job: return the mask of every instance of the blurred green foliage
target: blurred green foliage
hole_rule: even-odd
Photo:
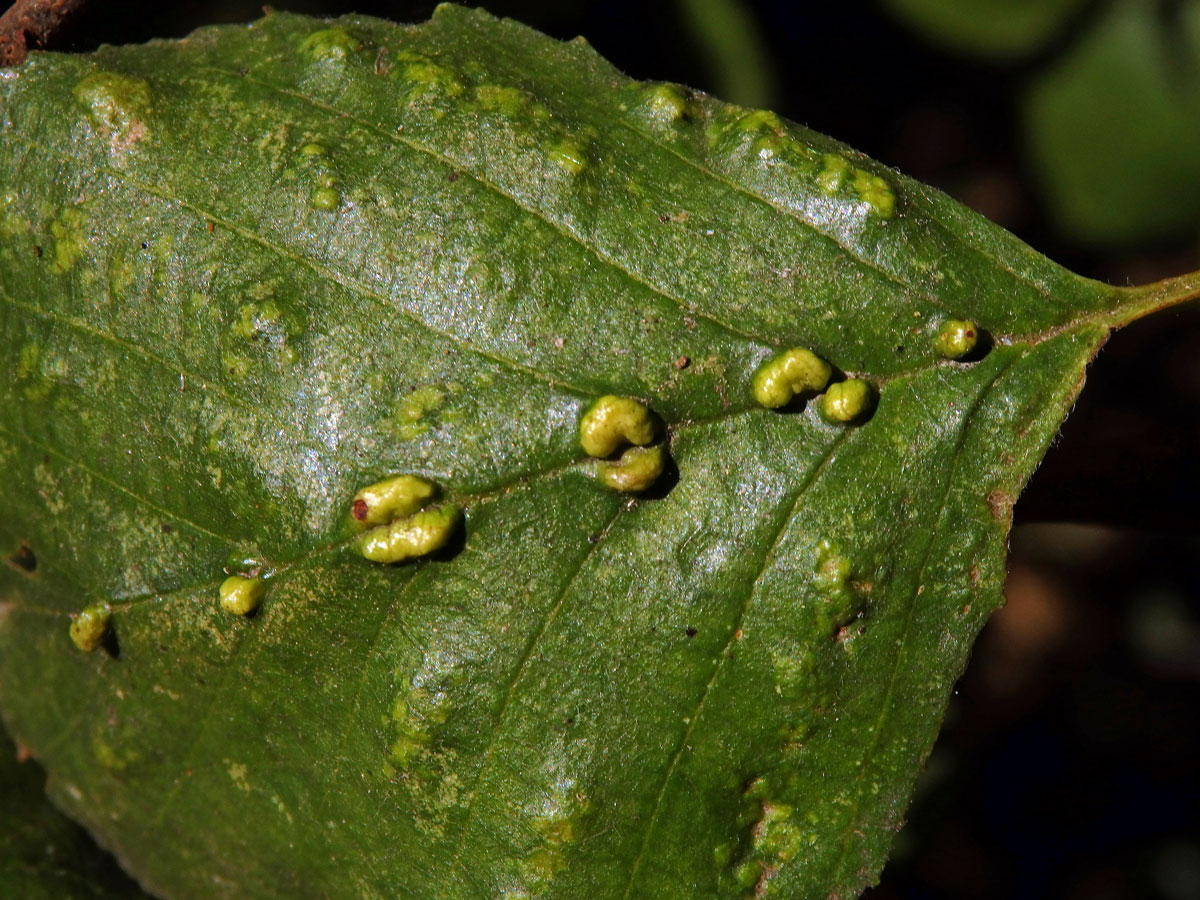
[[[747,6],[736,0],[677,0],[680,20],[706,61],[718,95],[729,101],[749,106],[770,107],[776,103],[776,82],[770,52],[756,18]]]
[[[1138,0],[1120,0],[1060,59],[1030,85],[1023,112],[1030,157],[1052,213],[1061,229],[1082,240],[1108,244],[1163,238],[1200,228],[1200,70],[1196,63],[1200,45],[1200,3],[1188,3],[1180,9],[1178,23],[1161,20],[1152,6]]]
[[[1069,19],[1080,3],[1073,0],[1040,3],[1016,0],[885,0],[885,4],[931,39],[974,57],[1035,52],[1054,39],[1061,50],[1031,64],[1019,108],[1027,157],[1049,215],[1058,230],[1071,241],[1096,246],[1116,246],[1191,236],[1200,231],[1200,1],[1167,3],[1144,0],[1111,0],[1090,5],[1085,16]]]
[[[1088,0],[884,0],[884,5],[925,33],[928,37],[951,48],[998,59],[1010,58],[1034,51],[1044,46],[1073,14],[1078,11]]]

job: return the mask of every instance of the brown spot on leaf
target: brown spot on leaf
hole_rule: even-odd
[[[360,498],[354,500],[352,507],[352,514],[355,519],[362,522],[367,517],[368,509],[368,505],[365,500]]]
[[[754,895],[757,899],[767,895],[769,888],[769,881],[779,872],[779,865],[764,864],[759,878],[755,886]]]
[[[1000,490],[994,490],[987,495],[985,499],[993,518],[997,520],[1011,520],[1012,510],[1015,500],[1010,494]]]
[[[143,122],[139,119],[134,119],[124,131],[110,136],[110,142],[114,150],[120,153],[126,152],[139,142],[145,138],[148,132]]]
[[[969,574],[970,583],[973,585],[977,584],[981,576],[981,569],[977,562],[973,562],[970,569]]]
[[[381,47],[374,62],[374,73],[377,75],[384,75],[391,71],[392,64],[385,62],[385,56],[387,52],[387,47]]]
[[[690,364],[690,359],[686,356],[681,356],[673,362],[673,367],[678,370],[686,369]]]

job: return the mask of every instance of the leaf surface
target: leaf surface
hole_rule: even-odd
[[[5,473],[0,538],[0,703],[13,732],[51,772],[54,802],[89,827],[148,888],[167,897],[684,898],[852,896],[877,876],[974,635],[1000,600],[1011,505],[1082,385],[1083,370],[1113,326],[1178,298],[1179,289],[1119,290],[1075,277],[943,196],[804,128],[675,87],[630,82],[580,41],[563,44],[483,13],[445,6],[424,26],[272,15],[249,27],[203,29],[187,39],[71,56],[40,55],[0,79],[0,355],[0,455]],[[460,541],[446,552],[394,567],[355,554],[347,524],[355,491],[397,471],[430,477],[466,514]],[[639,397],[664,420],[672,467],[646,496],[619,495],[594,479],[577,432],[585,408],[606,393]],[[851,426],[824,422],[814,401],[773,412],[753,402],[750,376],[765,358],[803,345],[878,392],[872,415]],[[216,601],[225,573],[257,566],[274,573],[257,616],[231,616]],[[80,653],[67,636],[72,613],[97,600],[112,605],[112,630],[102,650]],[[975,320],[991,338],[970,362],[943,359],[934,338],[947,318]]]

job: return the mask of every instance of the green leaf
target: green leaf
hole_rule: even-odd
[[[850,896],[877,876],[974,635],[999,602],[1012,502],[1059,425],[1108,329],[1193,292],[1192,282],[1119,291],[1069,274],[954,202],[818,134],[678,87],[630,82],[578,41],[564,45],[482,12],[445,7],[422,27],[274,14],[250,27],[205,29],[185,39],[74,56],[38,55],[0,80],[0,322],[2,499],[0,589],[0,700],[14,732],[52,774],[51,794],[152,890],[167,897],[686,898]],[[446,505],[415,513],[461,529],[443,550],[394,567],[364,560],[350,522],[435,502],[431,481]],[[589,459],[579,445],[583,414],[603,395],[639,398],[596,405],[587,437],[650,441],[629,465]],[[827,380],[831,363],[838,397],[766,409],[753,396]],[[644,496],[610,491],[612,472],[653,479],[665,443],[671,464]]]
[[[0,729],[0,845],[0,896],[30,900],[62,900],[68,898],[103,900],[135,899],[146,897],[120,871],[112,860],[97,847],[80,827],[66,818],[47,801],[43,793],[44,774],[38,766],[20,754],[4,731]]]
[[[1166,237],[1196,230],[1200,221],[1200,2],[1181,4],[1178,23],[1169,30],[1154,7],[1132,0],[1120,0],[1068,54],[1032,85],[1025,104],[1024,116],[1032,160],[1053,214],[1064,231],[1082,240],[1108,244]]]
[[[932,40],[958,51],[1001,59],[1023,56],[1034,52],[1047,44],[1070,18],[1082,9],[1087,0],[883,0],[885,5]]]

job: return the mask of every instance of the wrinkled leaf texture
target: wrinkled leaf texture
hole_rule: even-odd
[[[580,41],[563,44],[484,13],[446,6],[422,26],[274,14],[248,27],[205,28],[185,40],[33,58],[0,76],[0,322],[2,507],[0,532],[0,701],[8,728],[49,771],[49,793],[151,891],[165,897],[637,898],[850,897],[877,877],[974,636],[1000,600],[1011,505],[1060,423],[1108,329],[1166,301],[1163,290],[1119,290],[1073,276],[951,200],[806,129],[690,91],[629,81]],[[425,474],[466,511],[462,540],[448,552],[397,567],[367,563],[348,547],[347,512],[356,489],[394,471]],[[578,443],[578,417],[595,397],[610,393],[640,397],[666,422],[673,467],[646,496],[621,496],[595,482]],[[812,401],[778,413],[753,404],[749,376],[774,351],[802,345],[878,389],[877,409],[860,425],[827,424]],[[217,585],[248,559],[275,573],[259,615],[240,619],[217,607]],[[939,357],[932,338],[947,317],[974,319],[991,335],[986,351],[963,363]],[[73,612],[103,599],[115,610],[107,647],[85,655],[66,636]]]

